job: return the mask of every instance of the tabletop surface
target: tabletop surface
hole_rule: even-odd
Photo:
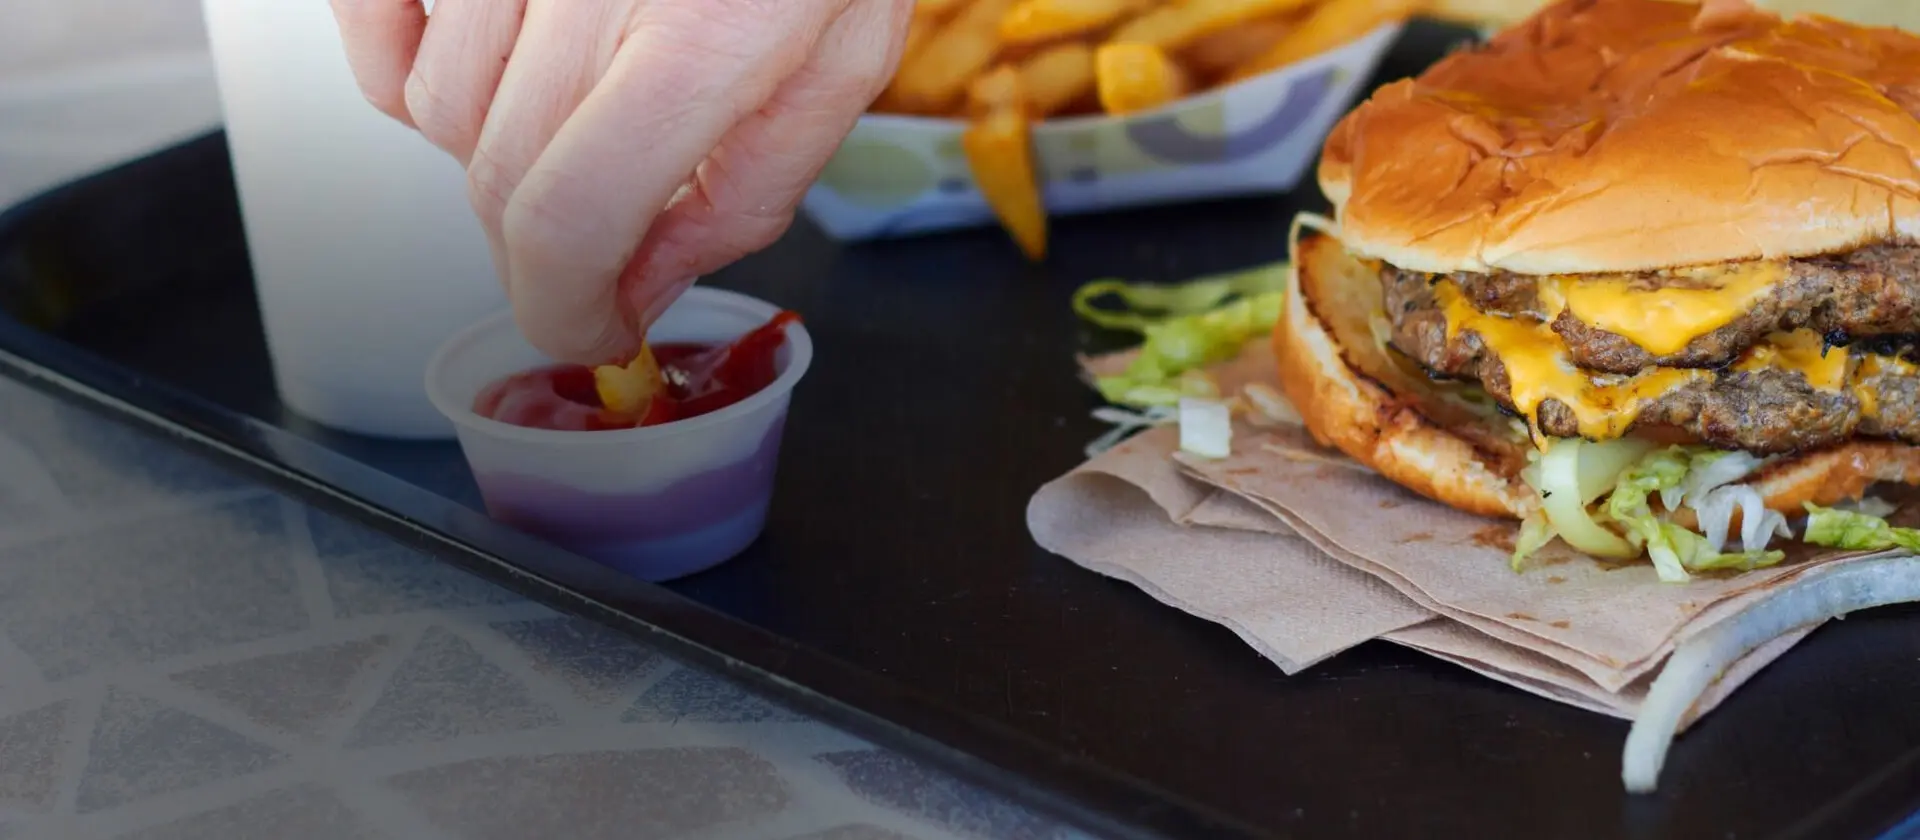
[[[0,837],[121,840],[400,840],[711,838],[862,840],[1076,836],[1052,822],[583,619],[565,616],[189,454],[172,443],[0,377]]]

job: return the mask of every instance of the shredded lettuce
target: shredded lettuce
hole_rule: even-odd
[[[1092,282],[1078,289],[1073,297],[1073,309],[1083,318],[1104,328],[1137,332],[1145,336],[1137,357],[1119,374],[1097,378],[1095,386],[1107,402],[1139,408],[1177,405],[1182,397],[1217,398],[1217,388],[1201,373],[1201,367],[1233,358],[1248,341],[1273,328],[1283,310],[1288,264],[1279,263],[1175,285],[1132,284],[1111,279]],[[1124,310],[1097,307],[1094,301],[1107,296],[1118,298]]]
[[[1690,579],[1689,572],[1717,570],[1752,570],[1778,564],[1785,556],[1783,551],[1758,549],[1727,553],[1701,534],[1655,516],[1648,502],[1649,495],[1682,486],[1690,477],[1711,473],[1713,466],[1726,456],[1724,452],[1695,447],[1673,447],[1654,453],[1625,473],[1607,503],[1607,514],[1635,534],[1643,542],[1661,580],[1680,583]]]
[[[1570,504],[1580,504],[1580,517],[1566,510],[1548,510],[1545,519],[1524,521],[1512,560],[1515,569],[1554,537],[1568,538],[1567,525],[1587,524],[1590,531],[1610,522],[1624,530],[1621,536],[1634,552],[1644,550],[1663,582],[1686,582],[1693,572],[1716,570],[1750,570],[1773,565],[1784,559],[1784,552],[1753,546],[1775,531],[1771,519],[1751,525],[1756,538],[1742,546],[1753,550],[1726,552],[1723,544],[1665,519],[1654,511],[1651,501],[1657,494],[1664,502],[1676,502],[1705,488],[1709,492],[1746,474],[1728,469],[1736,465],[1725,452],[1699,447],[1674,446],[1649,452],[1622,470],[1610,465],[1596,474],[1577,464],[1560,472],[1584,476],[1583,485],[1609,471],[1618,475],[1600,510],[1589,516],[1583,506],[1593,493],[1592,487],[1581,487],[1574,499],[1553,499],[1546,484],[1565,485],[1566,481],[1540,483],[1545,503],[1565,508]],[[1542,460],[1542,468],[1558,457],[1598,458],[1612,454],[1579,440],[1557,441]],[[1575,527],[1571,535],[1591,541],[1592,536]],[[1576,548],[1595,554],[1594,548],[1576,544]],[[1724,542],[1724,520],[1718,529]]]
[[[1884,518],[1865,513],[1834,508],[1825,508],[1807,502],[1805,506],[1809,515],[1802,540],[1811,544],[1846,550],[1883,550],[1895,547],[1920,554],[1920,529],[1893,527]]]
[[[1677,538],[1673,531],[1684,531],[1661,521],[1652,512],[1648,500],[1651,494],[1680,485],[1689,470],[1690,462],[1682,448],[1674,447],[1650,454],[1624,473],[1608,499],[1605,511],[1610,518],[1626,527],[1644,546],[1662,582],[1684,582],[1690,577],[1677,550],[1684,538]]]

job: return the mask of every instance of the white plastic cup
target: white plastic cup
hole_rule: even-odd
[[[560,431],[526,428],[489,419],[472,410],[480,391],[507,376],[554,363],[524,340],[507,312],[489,318],[456,334],[435,354],[426,372],[426,394],[456,428],[458,440],[492,518],[641,579],[660,582],[708,569],[734,557],[754,541],[764,529],[791,391],[810,367],[814,348],[803,324],[789,324],[776,359],[777,378],[763,390],[713,413],[656,426],[611,431]],[[780,309],[760,300],[723,290],[695,286],[682,295],[648,331],[652,343],[729,343],[773,318]]]
[[[506,304],[483,231],[468,202],[464,170],[453,158],[367,103],[352,77],[329,5],[323,1],[202,0],[265,334],[281,401],[295,413],[326,426],[372,436],[414,439],[448,438],[454,430],[421,392],[420,379],[434,350],[454,332]]]

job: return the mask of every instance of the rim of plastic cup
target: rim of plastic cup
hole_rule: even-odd
[[[468,347],[499,329],[516,329],[511,309],[488,317],[459,331],[440,346],[428,363],[425,386],[429,400],[446,417],[456,424],[497,437],[512,439],[531,444],[569,446],[630,443],[662,439],[711,427],[750,413],[790,392],[810,367],[813,354],[812,340],[803,322],[791,322],[785,326],[785,337],[792,354],[786,367],[774,381],[745,399],[708,414],[664,424],[627,429],[584,431],[538,429],[506,423],[480,415],[471,408],[471,396],[464,402],[447,392],[443,370]],[[735,308],[753,310],[763,322],[774,317],[781,308],[764,301],[741,293],[697,285],[686,290],[677,303],[695,304],[711,308]]]

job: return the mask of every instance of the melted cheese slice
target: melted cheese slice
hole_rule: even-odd
[[[1667,286],[1655,289],[1635,288],[1636,279],[1628,276],[1556,276],[1540,278],[1538,296],[1543,311],[1554,315],[1566,310],[1585,324],[1622,336],[1653,355],[1670,355],[1684,349],[1692,340],[1729,324],[1752,307],[1788,276],[1786,263],[1765,261],[1678,270],[1668,275],[1691,280],[1696,287]]]
[[[1483,313],[1471,304],[1452,280],[1441,280],[1434,288],[1445,317],[1450,341],[1465,329],[1478,333],[1487,349],[1501,360],[1506,370],[1513,408],[1527,419],[1537,445],[1546,446],[1547,439],[1538,428],[1538,409],[1548,398],[1562,403],[1573,413],[1580,436],[1599,441],[1623,436],[1648,402],[1692,382],[1713,376],[1710,371],[1653,367],[1631,376],[1601,378],[1574,365],[1563,340],[1546,324],[1526,319],[1512,319]]]
[[[1920,367],[1896,357],[1869,354],[1862,356],[1852,375],[1852,393],[1860,404],[1863,418],[1879,419],[1878,385],[1870,380],[1883,376],[1911,377],[1920,372]]]
[[[1815,331],[1802,329],[1787,333],[1773,333],[1750,349],[1733,365],[1735,370],[1748,371],[1775,369],[1800,372],[1811,388],[1824,391],[1838,391],[1848,383],[1849,351],[1843,347],[1828,347],[1823,337]]]

